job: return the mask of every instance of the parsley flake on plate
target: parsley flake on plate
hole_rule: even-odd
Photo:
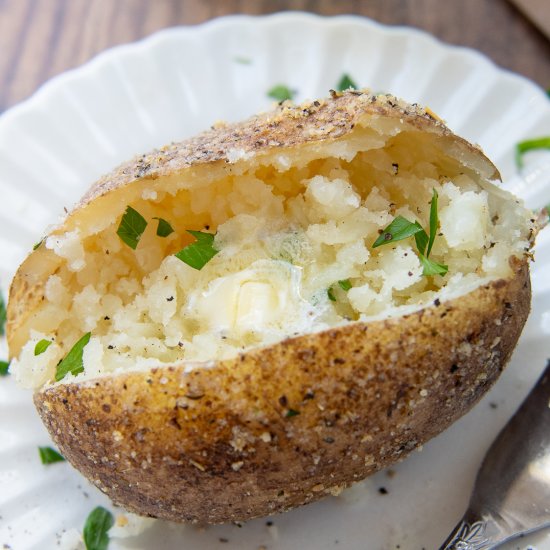
[[[91,511],[86,520],[83,531],[83,537],[86,548],[86,550],[107,550],[109,543],[109,536],[108,532],[114,524],[114,518],[111,512],[100,506],[98,506]]]
[[[339,81],[337,85],[337,91],[342,91],[350,89],[358,89],[358,87],[352,78],[346,73],[344,73]]]
[[[38,447],[40,457],[42,464],[47,465],[59,462],[65,461],[65,459],[59,452],[54,449],[50,447],[46,446],[47,447]]]
[[[271,88],[267,93],[267,96],[280,102],[287,100],[292,100],[296,94],[296,91],[291,89],[285,85],[279,84]]]
[[[253,62],[252,61],[250,58],[244,56],[235,56],[233,59],[235,62],[244,65],[249,65]]]
[[[9,362],[1,360],[0,361],[0,376],[7,376],[9,373],[8,368],[9,370]]]
[[[517,167],[521,169],[524,165],[523,157],[527,152],[535,150],[546,149],[550,149],[550,136],[544,136],[542,137],[536,138],[523,141],[516,144],[516,148],[515,157]]]

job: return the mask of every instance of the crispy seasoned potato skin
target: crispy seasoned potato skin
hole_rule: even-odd
[[[58,446],[67,459],[111,498],[132,512],[177,521],[220,523],[274,514],[340,491],[343,487],[399,460],[452,423],[472,407],[498,377],[515,345],[529,311],[530,287],[527,260],[512,262],[514,274],[510,279],[494,281],[457,299],[433,304],[411,314],[378,322],[354,323],[315,334],[306,334],[265,348],[252,350],[231,360],[213,362],[191,371],[186,364],[49,387],[35,394],[35,405]]]

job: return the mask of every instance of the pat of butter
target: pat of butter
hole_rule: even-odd
[[[286,296],[269,283],[256,281],[247,281],[240,286],[236,313],[235,325],[244,330],[252,330],[260,326],[264,326],[270,322],[275,320],[278,312],[284,304]]]
[[[301,269],[286,262],[277,260],[257,260],[248,268],[237,273],[217,278],[209,283],[208,288],[190,294],[186,310],[187,315],[197,318],[208,330],[219,332],[225,331],[244,332],[269,329],[280,330],[300,322],[305,312],[311,308],[310,304],[301,298],[300,293]]]

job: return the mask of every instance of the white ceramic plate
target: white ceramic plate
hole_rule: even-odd
[[[500,168],[508,185],[516,187],[532,207],[550,203],[550,187],[517,184],[513,153],[517,140],[550,133],[550,103],[542,91],[527,80],[503,71],[474,51],[443,45],[427,35],[408,28],[390,28],[356,17],[321,18],[297,12],[266,17],[228,17],[198,27],[166,29],[142,42],[109,50],[87,65],[53,80],[27,101],[0,117],[0,282],[5,292],[19,262],[64,208],[72,204],[96,178],[134,154],[195,133],[210,126],[216,119],[236,120],[272,105],[265,92],[279,82],[297,90],[297,100],[327,95],[346,71],[358,84],[427,104],[442,116],[453,130],[482,146]],[[110,548],[181,549],[334,549],[436,549],[465,509],[475,473],[487,447],[528,391],[549,357],[550,311],[550,236],[547,230],[540,236],[533,274],[534,296],[533,311],[513,360],[495,387],[472,412],[390,472],[381,472],[343,494],[274,518],[252,521],[241,527],[231,525],[201,530],[158,522],[136,538],[113,538]],[[0,543],[15,550],[55,548],[60,539],[65,548],[78,547],[78,534],[88,513],[98,502],[112,509],[110,502],[66,463],[41,466],[36,447],[50,442],[32,407],[30,394],[17,389],[8,376],[0,381]],[[510,546],[517,549],[536,544],[538,549],[550,549],[550,539],[545,532]]]

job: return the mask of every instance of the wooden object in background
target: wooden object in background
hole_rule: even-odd
[[[494,60],[497,64],[534,80],[544,87],[550,86],[550,42],[515,8],[506,0],[152,0],[0,0],[0,112],[31,95],[41,84],[53,76],[83,63],[108,47],[137,40],[166,26],[197,24],[211,18],[235,13],[264,14],[285,10],[304,10],[326,15],[349,14],[363,15],[389,25],[409,25],[426,30],[444,41],[476,48]]]
[[[550,39],[550,2],[547,0],[511,0],[528,18],[531,22],[545,34],[548,39]]]

